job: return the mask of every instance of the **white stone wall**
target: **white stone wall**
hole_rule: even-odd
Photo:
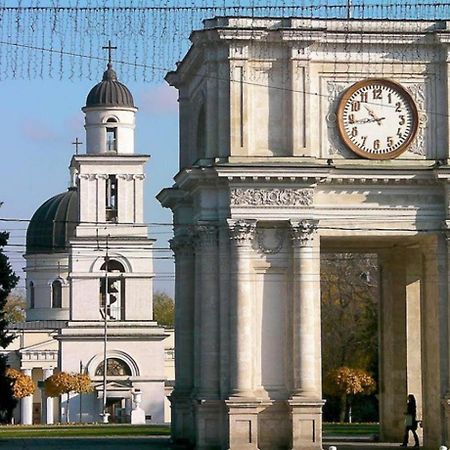
[[[102,107],[94,107],[82,109],[85,113],[86,144],[87,154],[104,154],[111,153],[107,151],[106,136],[106,128],[117,128],[117,154],[134,154],[134,140],[135,118],[136,108]],[[108,119],[115,119],[116,122],[107,122]]]
[[[26,274],[27,299],[26,318],[28,321],[35,320],[68,320],[69,316],[70,300],[70,288],[68,278],[68,257],[67,253],[56,253],[52,254],[47,254],[25,255],[27,263],[25,270]],[[62,308],[52,308],[52,281],[59,280],[62,285]],[[30,282],[34,283],[34,308],[30,308]]]

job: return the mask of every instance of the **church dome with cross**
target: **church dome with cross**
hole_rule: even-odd
[[[108,45],[102,48],[108,51],[108,61],[107,70],[104,72],[102,81],[93,87],[89,93],[86,100],[86,108],[97,107],[123,107],[134,108],[134,101],[131,93],[127,87],[118,81],[116,73],[112,67],[112,51],[118,48],[111,45],[111,41],[110,40]]]
[[[131,93],[127,87],[118,81],[116,73],[112,68],[112,64],[108,62],[107,70],[104,72],[102,81],[93,87],[89,93],[86,100],[86,107],[96,107],[113,106],[134,108],[134,101]]]

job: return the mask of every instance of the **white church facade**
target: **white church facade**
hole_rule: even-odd
[[[381,270],[379,387],[381,440],[401,443],[404,427],[404,414],[407,393],[416,395],[419,415],[423,422],[423,445],[429,450],[450,442],[449,244],[449,78],[450,35],[446,24],[426,21],[322,20],[296,18],[217,18],[204,21],[204,29],[192,33],[189,53],[165,79],[179,90],[180,138],[180,162],[174,185],[160,192],[158,200],[173,211],[175,234],[172,244],[176,259],[176,383],[172,397],[172,437],[197,449],[266,450],[284,449],[313,450],[322,449],[322,388],[320,291],[320,254],[357,251],[376,254]]]
[[[23,398],[15,420],[20,423],[53,423],[57,421],[98,422],[104,412],[108,413],[110,422],[161,423],[170,419],[165,412],[167,374],[165,352],[170,355],[170,334],[153,320],[152,300],[153,280],[153,240],[148,238],[148,229],[144,222],[144,167],[150,156],[135,153],[134,144],[135,115],[137,111],[132,95],[126,86],[119,82],[110,62],[101,82],[89,91],[84,109],[86,136],[86,153],[74,155],[70,164],[71,186],[67,192],[54,196],[40,206],[31,219],[27,232],[26,261],[26,281],[27,293],[26,322],[15,327],[17,338],[7,350],[10,364],[31,376],[37,385],[57,371],[72,373],[86,372],[94,382],[94,392],[89,394],[72,394],[68,412],[65,395],[60,405],[39,388],[33,396]],[[106,358],[106,375],[104,379],[104,362]]]

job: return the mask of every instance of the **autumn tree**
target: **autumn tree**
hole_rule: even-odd
[[[344,366],[357,367],[377,374],[378,354],[378,273],[375,255],[359,254],[347,254],[325,254],[321,260],[322,343],[323,353],[322,358],[323,372],[327,373],[333,369]]]
[[[18,400],[23,398],[34,394],[35,390],[35,386],[31,377],[27,375],[16,369],[11,368],[7,368],[5,373],[7,378],[11,380],[12,391],[14,399]]]
[[[361,369],[355,369],[347,367],[340,367],[329,372],[325,375],[323,389],[325,394],[327,394],[339,397],[341,401],[340,422],[344,422],[347,412],[349,412],[349,417],[351,417],[351,408],[353,398],[357,395],[369,395],[376,391],[376,382],[369,373]]]
[[[44,381],[44,385],[46,394],[51,397],[57,397],[67,393],[66,423],[70,422],[69,421],[69,412],[70,392],[74,391],[78,387],[78,382],[74,375],[64,372],[59,372],[52,375]]]
[[[0,232],[0,347],[4,349],[13,341],[14,337],[8,330],[10,323],[4,310],[8,296],[17,284],[19,279],[15,274],[5,253],[4,248],[7,244],[9,237],[9,233],[5,232]],[[11,379],[6,376],[7,364],[7,355],[0,355],[0,423],[10,423],[12,418],[12,412],[18,401],[14,397]]]
[[[174,300],[167,294],[163,292],[155,292],[153,299],[153,310],[154,320],[160,325],[168,327],[174,327]]]

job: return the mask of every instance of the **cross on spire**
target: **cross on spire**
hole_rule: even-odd
[[[108,41],[108,46],[103,46],[102,49],[108,50],[108,64],[112,64],[112,50],[118,49],[117,48],[116,46],[112,46],[111,40]]]
[[[71,142],[73,143],[71,144],[76,146],[76,155],[78,155],[79,145],[84,144],[80,141],[79,140],[77,136],[74,142]]]

